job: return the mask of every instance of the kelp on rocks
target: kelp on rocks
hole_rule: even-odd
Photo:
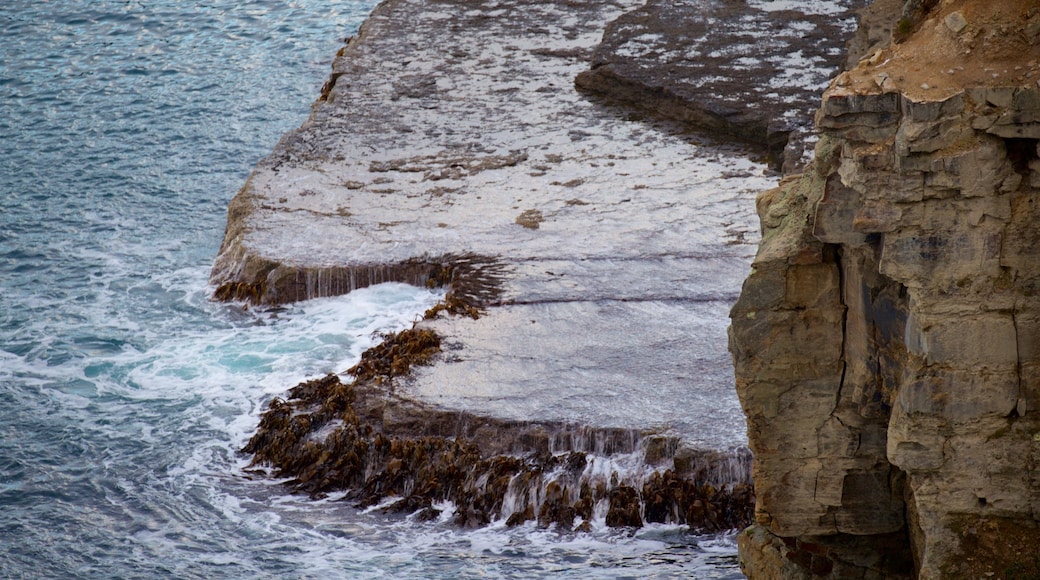
[[[441,518],[436,505],[449,501],[456,507],[451,519],[459,526],[476,527],[504,517],[510,527],[534,520],[541,526],[588,530],[597,512],[613,527],[639,527],[645,522],[672,522],[712,531],[749,525],[755,500],[746,476],[722,475],[729,485],[708,480],[727,470],[717,467],[734,460],[713,452],[682,455],[674,439],[622,429],[576,427],[568,424],[510,421],[430,408],[395,394],[397,383],[408,380],[414,366],[430,364],[441,348],[441,336],[420,322],[409,329],[383,335],[381,343],[363,353],[360,361],[346,372],[353,380],[347,384],[334,374],[301,383],[289,390],[287,399],[275,398],[262,417],[257,431],[241,451],[253,455],[252,467],[268,466],[295,491],[321,497],[336,491],[347,491],[345,498],[362,508],[383,504],[386,511],[414,513],[422,520]],[[456,256],[450,267],[442,267],[432,284],[451,287],[444,301],[426,312],[424,321],[444,314],[479,318],[482,306],[496,299],[498,265],[476,256]],[[590,463],[623,454],[640,454],[636,473],[604,475]],[[670,460],[673,468],[661,472],[649,466],[663,465]],[[749,463],[751,458],[739,456],[736,463]]]
[[[550,452],[552,436],[569,426],[501,421],[432,409],[391,395],[385,386],[417,364],[427,364],[439,348],[439,337],[429,329],[414,328],[385,336],[383,343],[363,353],[362,360],[348,371],[355,379],[346,384],[335,374],[301,383],[289,390],[287,399],[275,398],[262,417],[258,430],[242,450],[253,455],[252,466],[273,466],[274,475],[288,479],[291,489],[320,498],[333,491],[347,491],[346,498],[362,508],[385,503],[387,511],[418,513],[419,519],[439,519],[438,503],[448,501],[457,506],[451,518],[459,526],[477,527],[503,517],[511,527],[534,519],[541,526],[557,525],[562,529],[588,529],[597,505],[605,506],[607,524],[616,527],[639,527],[645,522],[685,523],[698,530],[733,529],[747,524],[752,516],[754,497],[747,484],[716,487],[669,470],[651,473],[637,489],[614,473],[608,481],[596,480],[589,469],[589,457],[582,451]],[[655,445],[644,445],[647,460],[660,461],[659,451]]]

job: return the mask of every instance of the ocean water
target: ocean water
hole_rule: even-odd
[[[340,298],[316,300],[271,312],[211,302],[207,274],[222,237],[227,203],[258,159],[287,131],[303,122],[343,38],[354,32],[375,2],[330,0],[181,2],[174,0],[7,0],[0,4],[0,551],[1,578],[317,578],[659,577],[738,578],[732,536],[694,536],[680,526],[650,526],[634,533],[595,526],[591,533],[572,534],[528,526],[459,530],[444,522],[416,522],[375,510],[361,512],[334,498],[320,501],[289,495],[277,481],[249,476],[238,450],[248,439],[266,402],[303,378],[347,369],[380,332],[405,327],[438,298],[438,293],[398,284],[375,286]]]

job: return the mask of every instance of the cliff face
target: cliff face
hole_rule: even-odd
[[[1035,570],[1040,536],[1040,168],[1040,6],[1036,2],[945,0],[932,9],[904,43],[876,51],[830,84],[816,119],[822,135],[810,168],[757,199],[764,239],[732,316],[730,345],[755,462],[757,525],[740,535],[741,557],[749,577],[837,576],[850,572],[927,578],[962,577]]]

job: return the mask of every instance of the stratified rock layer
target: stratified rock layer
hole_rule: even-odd
[[[906,43],[877,51],[851,72],[840,75],[826,92],[816,121],[823,135],[809,171],[760,196],[757,204],[764,235],[754,266],[732,315],[730,344],[755,463],[757,525],[740,537],[742,561],[751,578],[874,575],[932,578],[975,577],[1026,570],[1034,564],[1040,539],[1040,91],[1040,9],[1021,3],[948,0],[938,4]]]

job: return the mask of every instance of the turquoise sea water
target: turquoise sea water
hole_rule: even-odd
[[[260,1],[9,0],[0,4],[0,578],[234,578],[739,577],[729,537],[693,537],[680,527],[649,527],[635,534],[599,528],[591,534],[564,534],[531,526],[508,530],[502,524],[475,531],[355,510],[344,502],[290,497],[276,482],[248,477],[236,451],[251,434],[264,403],[305,377],[347,369],[378,332],[405,326],[438,298],[430,291],[394,284],[297,305],[278,312],[256,312],[209,301],[208,270],[222,238],[227,201],[280,136],[303,121],[342,39],[354,31],[375,3],[325,0]]]

